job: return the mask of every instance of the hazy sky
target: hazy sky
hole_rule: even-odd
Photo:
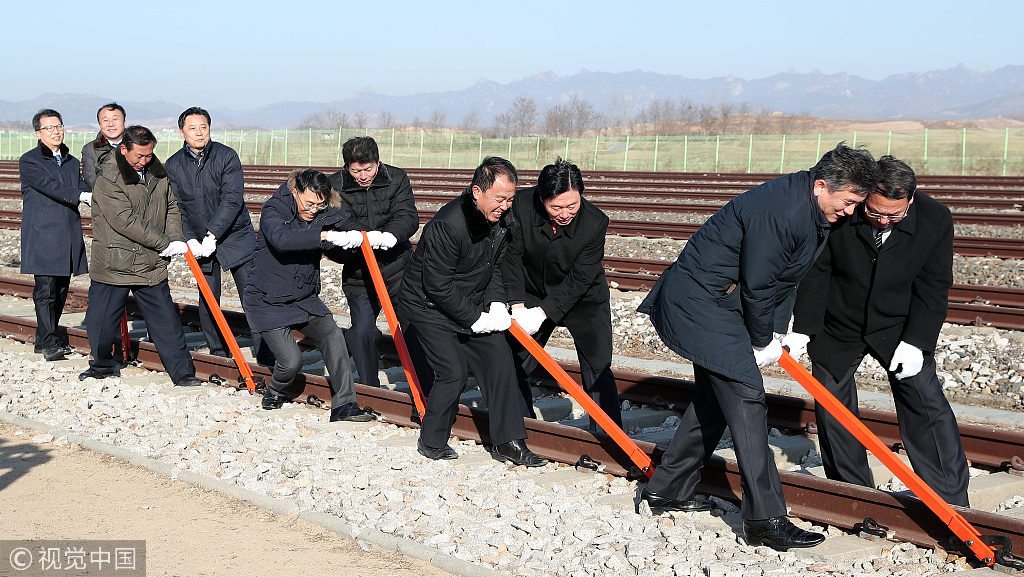
[[[585,70],[609,72],[642,70],[700,78],[734,75],[748,79],[761,78],[792,69],[798,72],[846,73],[876,80],[895,73],[929,71],[963,65],[980,73],[1024,62],[1024,3],[1019,0],[965,2],[848,1],[550,2],[362,2],[291,1],[125,2],[106,3],[58,0],[49,2],[4,2],[1,100],[22,101],[47,93],[93,94],[122,101],[168,101],[176,104],[245,109],[280,101],[331,102],[367,87],[391,95],[460,90],[483,78],[502,83],[548,71],[564,77]]]

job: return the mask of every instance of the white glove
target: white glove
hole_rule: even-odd
[[[189,239],[186,243],[188,247],[196,258],[202,258],[202,244],[196,239]]]
[[[895,351],[888,370],[895,373],[901,364],[903,369],[895,374],[896,378],[901,380],[915,376],[920,372],[923,366],[923,352],[918,348],[901,340]]]
[[[491,327],[492,331],[504,331],[510,328],[511,324],[512,318],[509,314],[505,304],[500,302],[491,302],[489,312],[491,319]]]
[[[492,322],[490,314],[486,312],[482,312],[479,318],[475,321],[471,327],[472,333],[484,333],[493,332],[492,326]]]
[[[783,350],[779,341],[773,338],[767,346],[763,347],[753,347],[753,351],[756,363],[760,367],[767,366],[776,362],[781,358]]]
[[[90,192],[82,192],[80,195],[80,203],[84,203],[91,207],[93,194]]]
[[[538,331],[547,317],[543,309],[539,306],[531,308],[516,308],[512,310],[512,317],[528,334],[533,335]]]
[[[805,334],[793,332],[786,335],[781,339],[781,345],[788,348],[791,355],[796,359],[807,352],[807,346],[811,337]]]
[[[389,249],[393,247],[397,244],[397,239],[392,233],[388,232],[380,232],[379,248],[384,249]]]
[[[328,231],[326,235],[326,240],[338,247],[346,250],[356,248],[360,246],[363,240],[363,236],[361,232],[357,231]]]
[[[216,244],[217,240],[213,235],[208,233],[206,237],[203,238],[202,245],[203,257],[208,257],[214,254],[217,248]]]
[[[182,241],[171,241],[167,247],[158,256],[167,258],[184,255],[188,249],[188,245]]]
[[[392,233],[373,230],[374,231],[367,231],[367,237],[372,248],[377,249],[391,249],[397,242],[397,238]]]

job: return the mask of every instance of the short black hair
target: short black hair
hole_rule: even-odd
[[[916,177],[914,171],[905,163],[890,155],[886,155],[879,158],[877,162],[878,174],[878,182],[876,192],[889,199],[897,200],[911,197],[916,190]]]
[[[541,200],[548,200],[569,190],[575,190],[582,195],[584,191],[584,185],[580,169],[575,164],[558,157],[554,163],[546,166],[541,170],[538,179],[537,191]]]
[[[187,116],[196,115],[201,115],[205,117],[209,127],[212,123],[210,115],[206,110],[200,107],[190,107],[181,113],[178,118],[178,128],[183,130]]]
[[[97,111],[96,116],[98,122],[101,114],[103,110],[113,110],[122,112],[123,119],[126,119],[126,114],[125,110],[122,106],[115,102],[111,102],[103,105]]]
[[[471,185],[479,187],[481,191],[485,192],[491,188],[499,175],[503,175],[511,182],[515,185],[518,185],[518,176],[515,168],[510,161],[502,158],[489,156],[484,159],[480,166],[476,167]]]
[[[42,118],[55,117],[63,124],[62,118],[59,112],[52,109],[41,109],[32,117],[32,123],[34,131],[38,131],[42,129],[41,120]]]
[[[127,150],[131,150],[136,145],[145,146],[151,143],[156,144],[157,140],[155,136],[150,129],[140,125],[135,125],[126,127],[121,144],[125,146]]]
[[[295,177],[295,187],[297,191],[302,192],[310,190],[320,197],[325,199],[329,196],[331,189],[331,184],[327,175],[315,169],[308,168],[299,172]]]
[[[379,152],[377,142],[371,137],[365,136],[351,138],[344,143],[342,152],[344,163],[346,167],[354,163],[362,164],[379,162]]]
[[[870,152],[863,148],[854,149],[846,145],[845,141],[839,143],[835,148],[825,153],[814,167],[814,178],[824,180],[830,192],[853,186],[853,193],[865,196],[875,190],[877,185],[877,165]]]

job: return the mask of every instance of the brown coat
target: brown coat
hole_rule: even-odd
[[[170,259],[158,256],[173,240],[184,241],[180,214],[163,166],[155,156],[146,169],[146,183],[142,183],[138,175],[121,154],[118,147],[101,164],[94,191],[92,210],[93,228],[92,261],[90,269],[91,280],[117,286],[154,286],[167,280],[167,266]]]

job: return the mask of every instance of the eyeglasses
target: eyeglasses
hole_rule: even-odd
[[[321,202],[317,203],[313,202],[302,202],[301,205],[304,210],[311,211],[318,211],[322,210],[327,207],[327,202]]]
[[[909,205],[907,209],[903,214],[897,215],[888,215],[870,212],[865,208],[865,212],[866,216],[879,220],[886,220],[893,223],[898,222],[904,218],[909,211]]]
[[[64,128],[63,124],[59,124],[51,126],[45,126],[40,128],[39,131],[44,131],[52,135],[59,132],[63,132]]]

